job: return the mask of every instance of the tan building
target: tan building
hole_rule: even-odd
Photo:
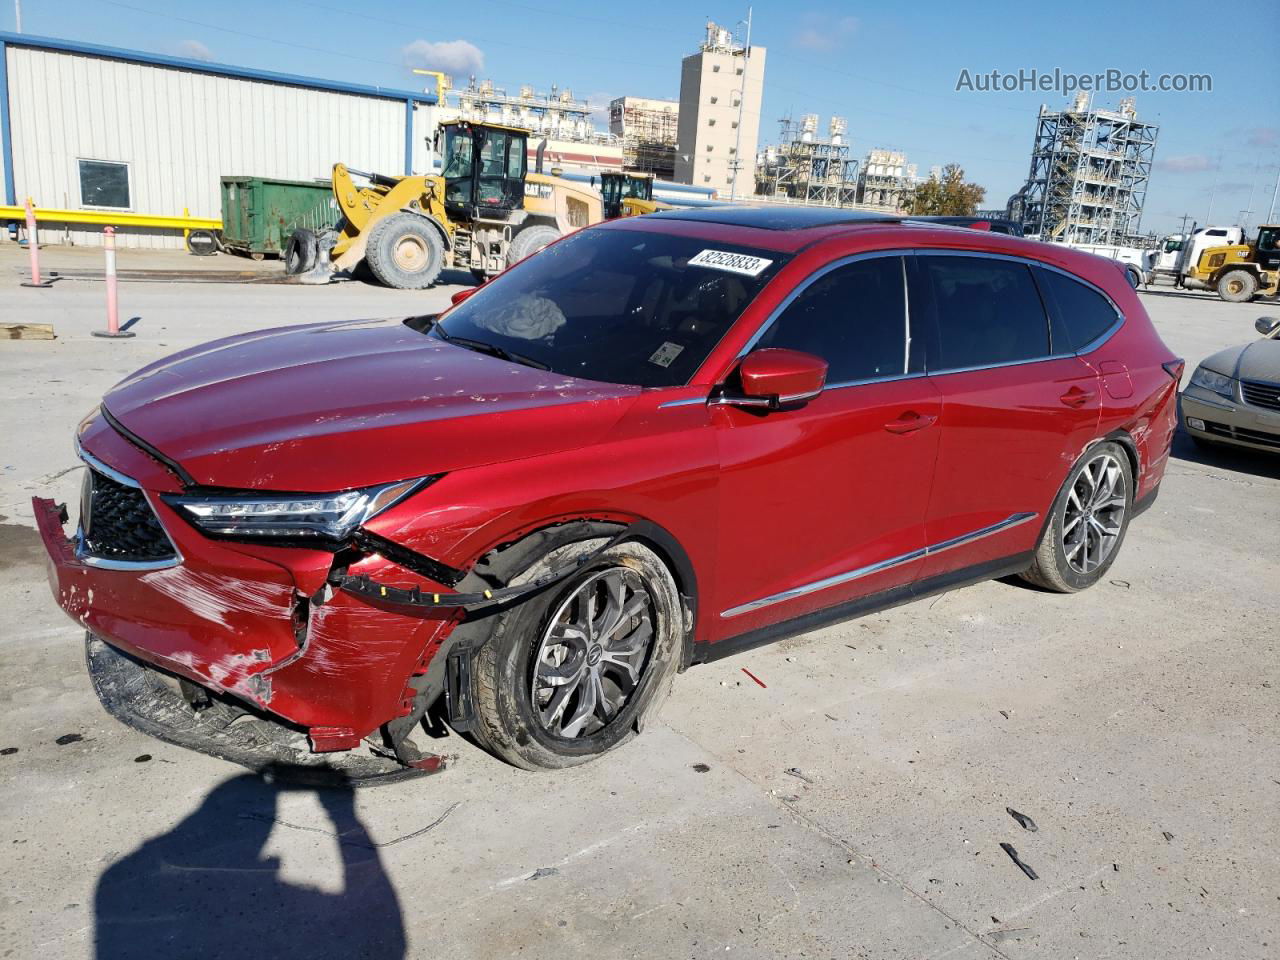
[[[678,127],[679,103],[672,100],[625,96],[612,100],[609,105],[609,132],[623,143],[623,162],[628,170],[654,173],[657,178],[667,180],[673,179]]]
[[[674,172],[676,181],[717,190],[721,197],[749,196],[754,192],[755,168],[766,53],[765,47],[746,47],[736,42],[729,30],[708,22],[706,36],[697,53],[682,60],[678,137]]]

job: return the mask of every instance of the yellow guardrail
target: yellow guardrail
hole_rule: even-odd
[[[182,230],[221,230],[224,224],[220,219],[185,216],[165,216],[101,210],[70,210],[33,207],[37,224],[49,222],[126,227],[145,227]],[[25,207],[13,205],[0,205],[0,220],[24,221],[25,217]]]

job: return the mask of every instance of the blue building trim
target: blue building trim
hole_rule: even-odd
[[[0,31],[0,44],[86,55],[156,66],[174,68],[211,75],[268,82],[311,89],[430,104],[439,102],[435,92],[422,92],[349,83],[161,55],[88,43]]]
[[[412,175],[413,171],[413,146],[415,101],[406,97],[405,104],[406,108],[405,125],[405,176]]]
[[[0,160],[4,166],[4,196],[6,205],[16,205],[16,190],[13,166],[13,155],[7,71],[7,50],[6,35],[0,33]]]

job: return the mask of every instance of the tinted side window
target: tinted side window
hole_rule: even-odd
[[[938,370],[957,369],[1030,360],[1048,356],[1050,352],[1049,333],[1047,318],[1029,268],[1017,262],[975,257],[921,255],[919,259],[926,281],[932,289],[938,317],[939,355],[933,367]]]
[[[906,371],[906,326],[903,264],[900,257],[890,256],[857,261],[834,269],[813,282],[788,306],[759,341],[756,348],[777,347],[804,351],[821,357],[829,363],[827,382],[831,384],[901,375]]]
[[[1038,277],[1049,298],[1053,302],[1060,323],[1057,328],[1065,328],[1069,343],[1056,345],[1058,353],[1068,349],[1080,349],[1091,343],[1113,326],[1118,319],[1116,311],[1108,300],[1092,288],[1063,275],[1050,270],[1038,270]]]

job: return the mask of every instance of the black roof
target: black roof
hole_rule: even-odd
[[[898,216],[867,213],[834,208],[801,206],[789,207],[765,206],[719,206],[661,211],[646,215],[645,219],[663,219],[701,222],[782,231],[800,230],[808,228],[871,223],[899,223],[903,219]]]

